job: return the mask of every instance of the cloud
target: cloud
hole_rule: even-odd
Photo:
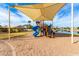
[[[72,4],[69,3],[65,4],[63,8],[59,9],[61,10],[55,15],[59,17],[57,18],[63,18],[61,17],[69,16],[70,13],[71,15],[71,5]]]
[[[77,15],[75,15],[75,17],[74,17],[74,27],[79,27],[79,13]],[[79,11],[78,11],[79,12]]]
[[[18,10],[16,11],[14,10],[14,12],[12,10],[10,11],[10,18],[11,18],[11,26],[17,26],[17,25],[27,24],[28,20],[32,20],[28,16],[26,16],[22,13],[19,11]],[[0,7],[0,25],[3,25],[3,26],[8,25],[8,17],[9,17],[9,15],[8,15],[8,10],[3,3],[4,7]],[[0,6],[3,5],[1,4]],[[15,12],[17,12],[15,13]],[[17,13],[17,14],[16,14]],[[18,16],[19,15],[19,16]],[[21,16],[20,16],[21,15]]]
[[[74,14],[74,27],[79,27],[79,3],[74,3],[74,12],[73,10]]]
[[[71,4],[69,3],[70,4],[65,4],[65,5],[56,15],[53,20],[53,26],[64,27],[70,27],[71,25]]]
[[[70,16],[66,16],[59,19],[58,16],[55,17],[53,21],[53,26],[64,27],[70,27],[71,25],[71,16],[69,15]]]

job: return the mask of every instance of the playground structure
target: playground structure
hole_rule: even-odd
[[[23,12],[25,15],[29,16],[32,19],[35,21],[35,20],[39,20],[43,22],[43,27],[42,28],[44,27],[44,21],[46,21],[46,20],[51,20],[53,22],[52,19],[54,18],[55,14],[64,6],[64,3],[61,4],[51,3],[50,4],[48,3],[47,4],[32,4],[32,5],[27,5],[27,6],[14,6],[14,8],[15,8],[21,11],[21,12]],[[39,34],[38,29],[36,31],[34,30],[36,34],[33,35],[37,36]],[[48,36],[47,34],[46,36]],[[52,12],[53,9],[53,12]],[[43,31],[44,32],[45,30]],[[46,32],[47,33],[47,31]],[[52,24],[53,25],[53,24]],[[37,28],[37,27],[36,27]],[[37,35],[36,34],[37,34]]]
[[[20,5],[16,6],[16,5],[12,7],[9,7],[9,40],[10,38],[10,8],[15,8],[19,10],[24,13],[24,14],[28,16],[35,21],[36,20],[40,20],[44,22],[46,20],[51,20],[52,22],[52,26],[53,24],[53,19],[56,14],[65,4],[66,3],[45,3],[41,4],[33,4],[29,5],[19,6]]]

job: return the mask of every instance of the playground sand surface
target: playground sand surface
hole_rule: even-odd
[[[29,34],[21,37],[10,38],[12,39],[10,40],[3,40],[3,42],[7,42],[8,43],[12,46],[13,46],[13,49],[15,50],[13,50],[10,49],[12,48],[8,45],[0,42],[0,53],[1,51],[0,55],[13,55],[12,51],[13,53],[13,51],[15,52],[15,55],[20,56],[72,56],[79,55],[79,43],[77,42],[76,41],[73,45],[71,42],[71,37],[70,36],[66,36],[58,37],[60,36],[53,38],[45,37],[41,37],[37,38],[39,37],[36,38],[32,36],[32,33]],[[77,38],[78,40],[78,37]]]

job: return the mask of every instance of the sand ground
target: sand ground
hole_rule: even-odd
[[[10,44],[15,48],[14,51],[15,52],[17,56],[74,56],[72,55],[76,56],[74,55],[79,55],[79,42],[75,42],[73,45],[71,42],[71,37],[69,36],[64,36],[60,37],[60,36],[53,38],[46,37],[42,37],[36,38],[32,36],[32,33],[28,34],[24,36],[20,37],[11,38],[11,40],[1,40],[0,43],[0,55],[13,55],[12,52],[13,51],[9,45],[7,44],[2,43],[2,42],[6,42]],[[78,40],[78,37],[77,38]]]

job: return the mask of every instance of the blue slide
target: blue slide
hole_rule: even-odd
[[[39,26],[35,26],[32,28],[34,32],[33,35],[36,37],[38,37],[39,31],[38,29],[41,28]]]

